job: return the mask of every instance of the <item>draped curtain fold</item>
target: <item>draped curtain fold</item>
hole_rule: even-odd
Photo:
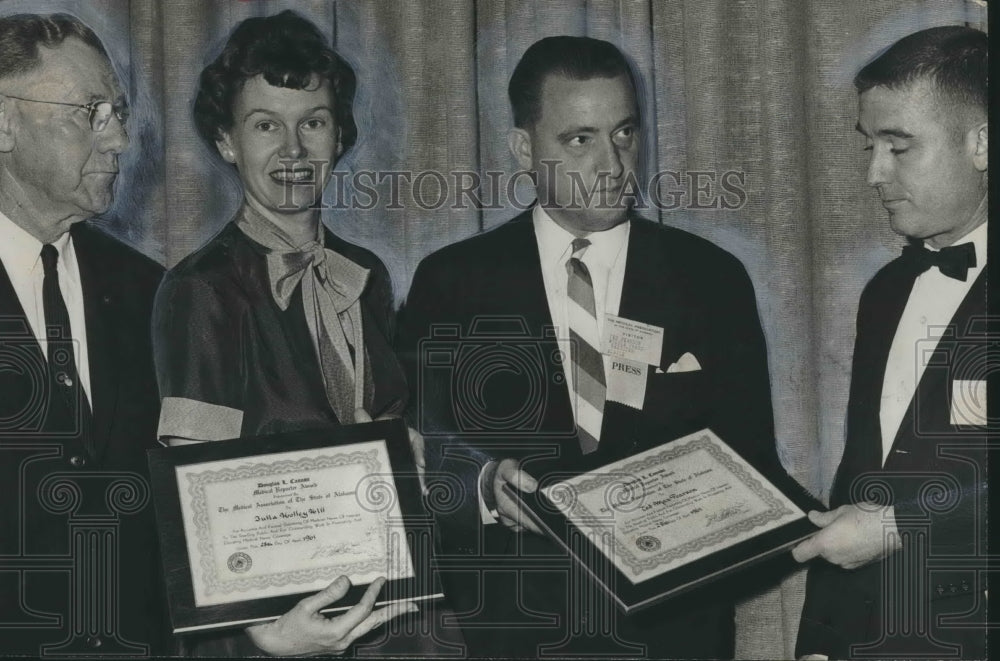
[[[2,0],[0,13],[68,11],[91,25],[108,45],[132,99],[131,150],[124,158],[116,204],[102,222],[115,234],[170,266],[203,243],[233,215],[240,201],[232,171],[195,134],[191,112],[199,72],[218,52],[234,25],[242,19],[295,8],[327,32],[358,73],[357,118],[360,140],[337,167],[352,194],[351,176],[363,172],[443,173],[452,189],[454,172],[477,173],[493,209],[454,204],[454,192],[442,208],[426,208],[405,185],[396,205],[390,199],[390,176],[370,184],[380,197],[372,209],[338,208],[324,212],[325,221],[342,237],[373,249],[389,267],[401,302],[418,261],[432,250],[494,226],[513,216],[507,190],[493,191],[487,173],[516,171],[505,140],[511,121],[505,87],[515,64],[529,44],[549,34],[583,34],[613,41],[629,55],[640,75],[646,175],[667,171],[675,175],[661,177],[661,199],[677,201],[678,209],[645,209],[645,215],[709,238],[741,258],[753,279],[768,343],[778,442],[785,465],[807,488],[825,496],[841,453],[857,299],[865,281],[902,246],[864,180],[865,156],[855,132],[856,94],[851,84],[852,74],[878,51],[911,31],[942,24],[966,24],[986,31],[986,3],[981,0],[509,0],[343,1],[311,0]],[[802,573],[738,609],[738,654],[748,659],[791,656],[802,597]],[[707,200],[719,198],[723,173],[733,173],[745,195],[724,197],[739,209],[705,208]],[[424,199],[434,199],[440,178],[423,176]],[[711,186],[700,199],[690,193],[696,179]],[[521,201],[530,200],[530,191],[514,191]]]

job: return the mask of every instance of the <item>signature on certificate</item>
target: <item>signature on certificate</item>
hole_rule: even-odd
[[[706,521],[706,528],[742,514],[746,510],[746,506],[743,504],[735,504],[724,508],[716,512],[709,514]]]
[[[377,557],[377,552],[375,552],[375,546],[378,541],[374,530],[368,529],[365,532],[361,539],[347,540],[332,544],[321,546],[315,549],[310,559],[325,558],[331,558],[343,555],[348,555],[353,556],[360,555],[366,558],[372,558]]]

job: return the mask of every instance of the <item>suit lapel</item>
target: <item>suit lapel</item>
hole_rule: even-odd
[[[12,336],[30,338],[34,339],[34,335],[29,322],[4,265],[0,261],[0,336]],[[41,353],[41,347],[35,339],[34,347]]]
[[[678,348],[679,323],[690,311],[681,314],[685,307],[680,300],[682,295],[676,286],[672,286],[671,267],[666,262],[651,232],[653,228],[641,219],[633,219],[629,235],[624,276],[618,316],[656,326],[664,330],[661,365],[669,364]],[[620,403],[606,402],[602,425],[601,450],[606,459],[611,459],[632,451],[639,433],[638,428],[643,415],[642,411]],[[648,365],[649,373],[653,372],[658,366]]]
[[[882,464],[882,447],[880,417],[880,401],[890,348],[915,280],[915,273],[899,261],[887,267],[893,269],[886,273],[886,279],[877,291],[873,291],[870,303],[865,306],[868,311],[859,328],[852,365],[852,379],[847,442],[842,463],[851,458],[851,466],[844,478],[844,488],[857,475],[864,472],[881,470]],[[838,471],[838,487],[841,482]]]
[[[119,353],[115,350],[117,326],[113,323],[114,311],[121,303],[115,280],[102,266],[103,262],[91,234],[94,230],[79,223],[71,229],[81,280],[83,294],[91,394],[95,451],[99,460],[102,456],[110,433],[118,402],[119,363],[118,359]]]
[[[516,224],[507,248],[508,258],[506,262],[514,282],[521,282],[520,286],[507,288],[511,296],[511,307],[523,309],[524,319],[538,331],[546,326],[551,328],[553,323],[544,286],[544,282],[537,238],[530,212],[525,212],[510,222]]]
[[[553,330],[554,325],[545,289],[537,238],[532,220],[530,209],[511,221],[511,232],[504,255],[499,256],[507,278],[498,278],[498,293],[503,292],[508,302],[501,308],[508,317],[523,319],[527,326],[526,331],[532,338],[539,338],[538,344],[545,374],[545,382],[549,388],[542,425],[543,430],[556,430],[575,429],[563,364],[552,360],[558,349]],[[579,443],[574,435],[571,452],[579,449]]]
[[[38,366],[43,370],[47,369],[47,360],[41,346],[36,338],[4,265],[0,262],[0,342],[13,342],[16,348],[25,347],[30,353],[30,357],[26,359],[28,363]]]
[[[672,354],[679,349],[680,322],[688,318],[684,314],[683,292],[672,285],[672,267],[657,248],[654,226],[641,219],[632,219],[626,252],[626,263],[618,316],[664,328],[662,363],[667,364],[677,357]],[[525,318],[532,321],[531,332],[537,335],[546,326],[551,327],[553,323],[549,309],[531,215],[529,211],[511,222],[522,223],[530,234],[530,240],[518,233],[508,247],[509,257],[504,263],[510,265],[510,282],[520,282],[521,286],[508,288],[513,302],[510,308],[522,310]],[[595,461],[607,461],[626,451],[635,438],[642,415],[642,411],[614,402],[606,402],[602,422],[601,440]],[[563,367],[548,364],[548,383],[559,383],[550,398],[547,422],[553,425],[574,424]],[[545,343],[543,350],[546,356],[556,345]],[[574,438],[575,450],[579,445]]]
[[[680,324],[689,318],[691,310],[683,301],[684,293],[673,284],[672,267],[657,248],[660,244],[653,235],[654,228],[648,222],[641,219],[634,219],[631,224],[625,273],[618,316],[664,328],[664,332],[661,365],[669,365],[681,349],[679,344]]]
[[[986,268],[978,276],[949,323],[949,329],[936,347],[928,362],[928,368],[923,373],[894,439],[887,462],[891,461],[897,449],[915,436],[914,430],[919,429],[918,413],[922,419],[926,417],[926,412],[921,412],[919,403],[929,407],[932,402],[951,401],[947,393],[939,394],[942,388],[947,388],[955,376],[947,370],[936,369],[932,366],[955,366],[962,359],[955,354],[954,340],[969,337],[967,322],[975,315],[985,315],[986,285]]]

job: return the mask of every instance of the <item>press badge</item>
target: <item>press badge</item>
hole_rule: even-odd
[[[954,380],[952,384],[952,393],[950,419],[950,425],[960,425],[983,426],[987,425],[986,396],[986,380]]]
[[[606,400],[616,402],[641,410],[644,404],[649,365],[620,358],[612,357],[610,361],[610,369],[607,376]]]
[[[664,331],[660,327],[608,314],[605,316],[604,331],[602,339],[602,353],[614,359],[620,359],[645,365],[660,365]]]

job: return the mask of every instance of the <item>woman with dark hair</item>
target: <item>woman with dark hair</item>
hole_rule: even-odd
[[[403,411],[406,385],[391,347],[393,302],[388,271],[373,253],[345,242],[324,229],[317,204],[336,161],[354,142],[357,132],[352,113],[356,77],[313,24],[289,10],[272,17],[246,19],[235,28],[221,54],[202,72],[194,109],[197,131],[239,174],[245,199],[234,220],[209,242],[169,271],[157,295],[153,325],[156,366],[162,400],[159,437],[168,444],[207,441],[359,422]],[[417,609],[409,603],[371,611],[383,579],[373,583],[360,603],[339,617],[327,618],[317,611],[345,595],[350,582],[342,576],[323,591],[306,598],[277,621],[247,628],[247,635],[228,633],[192,638],[190,653],[212,655],[339,653],[360,636],[398,614]],[[420,465],[419,436],[411,432]]]

